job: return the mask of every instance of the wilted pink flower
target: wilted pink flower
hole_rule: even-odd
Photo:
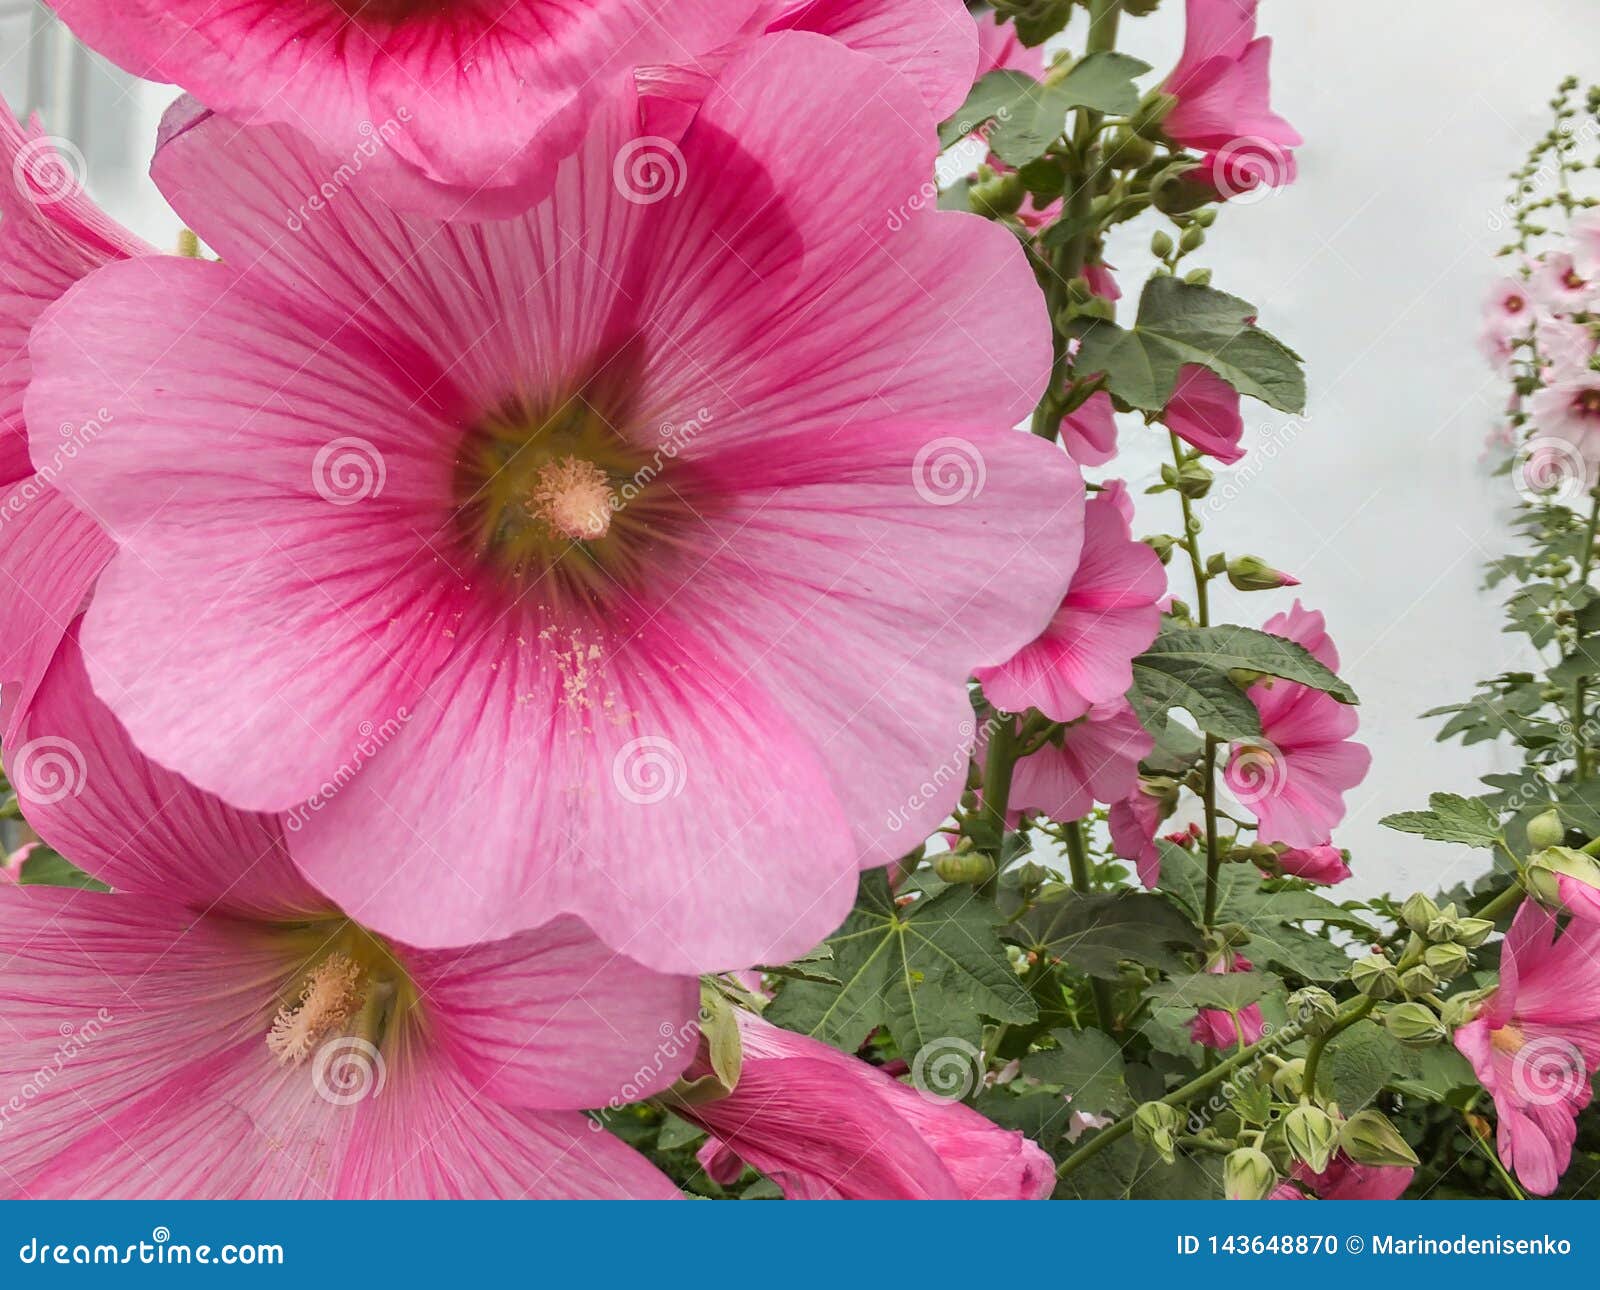
[[[1528,399],[1528,411],[1537,434],[1561,440],[1569,444],[1584,461],[1592,464],[1600,460],[1600,372],[1586,371],[1538,390]]]
[[[1566,251],[1550,251],[1535,264],[1529,283],[1529,291],[1544,307],[1559,316],[1584,311],[1595,298],[1600,286],[1588,275],[1579,270],[1571,253]]]
[[[736,1087],[727,1097],[678,1108],[679,1114],[714,1136],[700,1154],[711,1175],[727,1184],[738,1176],[737,1159],[767,1175],[792,1199],[1045,1199],[1055,1187],[1054,1166],[1047,1154],[1022,1134],[1001,1128],[959,1102],[900,1082],[882,1070],[817,1040],[775,1027],[748,1012],[737,1015],[744,1056]]]
[[[1240,394],[1233,386],[1204,366],[1189,364],[1181,368],[1177,384],[1161,418],[1170,430],[1191,446],[1225,464],[1234,464],[1245,455],[1240,445],[1243,431]]]
[[[0,930],[8,950],[0,975],[0,1015],[7,1036],[0,1065],[6,1088],[32,1091],[6,1115],[4,1191],[9,1197],[238,1198],[672,1197],[675,1189],[656,1169],[581,1113],[667,1088],[694,1053],[698,982],[651,973],[607,949],[576,919],[565,915],[532,932],[462,950],[425,951],[375,937],[308,886],[288,858],[280,818],[235,811],[143,758],[89,687],[74,630],[18,723],[8,765],[28,818],[58,851],[115,889],[113,894],[36,886],[0,888]]]
[[[1521,278],[1506,276],[1496,281],[1484,306],[1484,327],[1498,329],[1514,334],[1528,331],[1535,321],[1536,309],[1526,283]]]
[[[1288,849],[1277,855],[1275,867],[1284,874],[1322,885],[1332,885],[1342,882],[1352,875],[1342,850],[1329,841],[1313,847]]]
[[[30,457],[22,400],[32,371],[27,349],[28,335],[42,313],[80,279],[107,263],[155,251],[112,222],[85,196],[69,159],[58,153],[36,122],[26,132],[0,103],[0,591],[6,603],[5,631],[0,634],[0,679],[10,705],[25,700],[114,548],[95,522],[68,503],[52,485],[64,465],[104,428],[97,409],[86,410],[83,418],[41,426],[38,469]]]
[[[1110,804],[1121,801],[1138,787],[1138,763],[1152,751],[1155,743],[1125,699],[1093,706],[1084,717],[1066,726],[1058,738],[1015,765],[1009,806],[1016,811],[1037,811],[1056,821],[1076,821],[1088,815],[1096,801]]]
[[[886,864],[951,813],[962,785],[923,782],[972,736],[966,678],[1036,638],[1061,602],[1081,544],[1082,482],[1058,448],[1012,428],[1037,401],[1051,366],[1048,322],[1021,247],[1001,227],[927,210],[864,250],[859,230],[926,180],[937,140],[880,94],[882,67],[814,34],[778,33],[735,59],[683,138],[684,192],[646,203],[615,176],[612,158],[639,138],[637,116],[614,103],[552,180],[552,196],[517,220],[462,225],[400,215],[354,182],[306,233],[286,232],[279,214],[322,173],[299,135],[277,128],[244,129],[180,103],[154,166],[158,183],[222,262],[154,258],[100,270],[34,330],[28,412],[36,449],[51,427],[105,405],[109,425],[63,472],[59,485],[127,544],[102,577],[84,627],[96,684],[147,754],[239,807],[288,814],[295,860],[352,917],[415,945],[466,944],[576,913],[614,946],[660,970],[724,969],[800,954],[838,925],[852,903],[858,867]],[[850,183],[818,185],[830,147],[847,132],[868,150]]]
[[[1255,38],[1256,0],[1188,0],[1185,44],[1181,59],[1161,87],[1177,100],[1162,124],[1167,135],[1180,144],[1207,152],[1226,153],[1244,144],[1253,151],[1269,150],[1282,156],[1302,142],[1300,135],[1270,108],[1270,38]]]
[[[1281,1184],[1268,1197],[1275,1200],[1319,1198],[1325,1200],[1398,1200],[1410,1184],[1415,1169],[1403,1166],[1375,1166],[1359,1164],[1342,1152],[1335,1152],[1324,1172],[1316,1173],[1302,1163],[1295,1163],[1290,1181]]]
[[[1261,718],[1262,738],[1234,745],[1224,776],[1230,791],[1257,817],[1259,841],[1299,848],[1321,847],[1344,814],[1343,794],[1361,782],[1372,762],[1368,748],[1349,740],[1360,724],[1354,708],[1306,685],[1270,678],[1251,687],[1249,695]],[[1297,600],[1290,611],[1275,616],[1262,625],[1265,631],[1300,643],[1331,671],[1338,667],[1338,656],[1319,612],[1306,611]]]
[[[1055,617],[1043,633],[1002,665],[975,670],[988,700],[1003,711],[1020,712],[1032,706],[1056,722],[1074,720],[1094,706],[1120,700],[1132,685],[1132,659],[1146,649],[1159,631],[1161,612],[1157,603],[1166,592],[1166,574],[1152,549],[1131,537],[1132,504],[1121,481],[1111,481],[1088,503],[1081,556],[1073,580]]]
[[[445,213],[475,202],[482,211],[509,214],[539,195],[557,160],[576,146],[599,100],[621,89],[632,68],[652,62],[691,61],[724,42],[753,16],[760,0],[503,0],[487,5],[394,0],[287,5],[267,0],[218,5],[202,0],[53,0],[54,8],[82,40],[139,77],[177,84],[239,123],[289,125],[319,144],[328,165],[318,179],[275,211],[323,226],[320,206],[306,206],[335,167],[375,174],[390,188]]]
[[[1061,428],[1062,443],[1071,458],[1080,465],[1095,466],[1109,462],[1116,454],[1117,428],[1115,410],[1109,394],[1098,390],[1076,409],[1063,417]]]
[[[1193,1042],[1215,1049],[1222,1050],[1253,1044],[1262,1039],[1265,1023],[1259,1003],[1252,1003],[1239,1010],[1237,1017],[1226,1009],[1201,1008],[1190,1024],[1190,1037]],[[1226,950],[1206,966],[1207,973],[1220,975],[1248,972],[1254,967],[1249,959],[1231,950]]]
[[[1559,937],[1556,915],[1530,901],[1520,907],[1502,947],[1499,983],[1476,1018],[1455,1031],[1454,1041],[1493,1098],[1498,1119],[1497,1144],[1500,1157],[1528,1190],[1541,1195],[1551,1194],[1570,1160],[1577,1114],[1591,1101],[1590,1077],[1600,1065],[1600,925],[1575,919]]]
[[[1121,299],[1122,293],[1113,272],[1114,266],[1098,261],[1085,264],[1083,272],[1091,292],[1095,297],[1114,302]]]

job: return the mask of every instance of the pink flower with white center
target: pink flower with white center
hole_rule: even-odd
[[[684,192],[642,204],[614,178],[613,160],[640,128],[616,103],[554,178],[551,197],[518,220],[462,225],[403,216],[352,184],[313,232],[287,235],[278,214],[321,173],[299,136],[176,108],[155,165],[157,182],[223,261],[146,260],[102,269],[34,330],[28,416],[34,433],[105,405],[109,426],[61,472],[60,487],[123,538],[85,619],[91,675],[144,751],[235,806],[288,814],[295,859],[337,904],[380,932],[430,947],[501,937],[570,912],[649,967],[688,972],[788,959],[836,928],[852,903],[858,869],[887,863],[952,812],[961,784],[926,793],[924,780],[972,737],[967,677],[1012,655],[1048,625],[1078,561],[1083,519],[1082,481],[1057,447],[1012,428],[1038,400],[1051,363],[1048,323],[1022,250],[1005,230],[971,216],[923,211],[881,244],[860,233],[929,173],[936,140],[883,95],[881,66],[818,35],[782,32],[737,58],[683,137]],[[869,151],[848,181],[820,182],[833,141],[847,131]]]
[[[1520,334],[1532,327],[1537,315],[1536,307],[1526,283],[1520,278],[1508,276],[1496,281],[1484,306],[1484,327],[1502,330],[1510,334]]]
[[[1474,1020],[1456,1030],[1453,1040],[1493,1098],[1498,1119],[1497,1147],[1500,1157],[1530,1192],[1550,1194],[1570,1161],[1578,1114],[1591,1099],[1590,1077],[1600,1065],[1600,925],[1575,919],[1559,937],[1556,915],[1528,901],[1517,912],[1502,948],[1499,984]]]
[[[1139,763],[1153,751],[1154,741],[1126,701],[1121,700],[1092,707],[1086,716],[1066,726],[1058,737],[1015,765],[1009,806],[1017,812],[1036,811],[1056,821],[1076,821],[1088,815],[1096,801],[1111,804],[1122,800],[1137,788]]]
[[[563,915],[536,931],[454,952],[423,950],[373,935],[306,883],[287,856],[281,818],[233,810],[141,756],[87,682],[75,631],[15,726],[21,745],[72,751],[72,792],[24,772],[15,785],[32,824],[61,853],[115,889],[110,893],[33,886],[0,888],[0,931],[8,948],[0,973],[0,1017],[7,1035],[0,1072],[13,1090],[48,1069],[53,1076],[6,1118],[4,1193],[13,1198],[371,1198],[672,1197],[675,1189],[651,1164],[582,1115],[582,1108],[616,1105],[666,1089],[695,1053],[698,981],[654,974],[605,948],[579,920]]]
[[[1322,1199],[1327,1200],[1397,1200],[1409,1186],[1415,1171],[1412,1167],[1361,1165],[1342,1152],[1335,1152],[1326,1169],[1318,1174],[1299,1161],[1294,1165],[1290,1181],[1280,1184],[1268,1198],[1276,1200]]]
[[[1277,856],[1274,867],[1283,874],[1323,885],[1334,885],[1347,879],[1352,875],[1344,853],[1329,841],[1316,846],[1305,848],[1293,848],[1283,851]]]
[[[1097,466],[1109,462],[1116,454],[1117,428],[1115,409],[1109,394],[1098,390],[1077,408],[1063,417],[1061,428],[1062,443],[1071,459],[1080,465]]]
[[[1179,62],[1164,82],[1161,90],[1177,100],[1162,123],[1167,135],[1182,146],[1225,156],[1244,147],[1252,153],[1269,152],[1282,161],[1303,139],[1270,105],[1270,38],[1255,38],[1257,0],[1187,0],[1185,46]]]
[[[727,1097],[677,1108],[679,1114],[714,1136],[699,1155],[710,1176],[728,1186],[739,1176],[741,1160],[767,1175],[791,1199],[1046,1199],[1055,1185],[1054,1165],[1046,1153],[1020,1133],[1000,1128],[959,1101],[901,1082],[882,1070],[817,1040],[775,1027],[750,1013],[737,1014],[744,1056],[736,1086]]]
[[[1251,1003],[1242,1008],[1236,1015],[1224,1009],[1201,1008],[1190,1024],[1190,1037],[1193,1042],[1219,1051],[1257,1043],[1266,1031],[1260,1003]],[[1254,967],[1249,959],[1230,950],[1226,950],[1205,967],[1208,973],[1219,975],[1248,972]]]
[[[1538,390],[1528,398],[1528,412],[1538,435],[1558,439],[1570,445],[1584,461],[1592,466],[1600,460],[1600,372],[1586,371]]]
[[[1159,631],[1161,612],[1158,603],[1166,592],[1166,572],[1151,548],[1131,537],[1132,504],[1121,481],[1109,481],[1088,505],[1079,566],[1057,613],[1043,633],[1003,664],[975,670],[988,701],[1004,711],[1021,712],[1032,706],[1054,721],[1076,720],[1095,705],[1120,701],[1132,685],[1132,659],[1148,647]]]
[[[327,173],[339,166],[378,176],[391,195],[442,214],[470,207],[481,214],[512,214],[543,193],[555,163],[579,144],[588,116],[642,64],[694,60],[727,40],[754,12],[760,0],[488,0],[452,4],[431,0],[249,0],[220,6],[205,0],[53,0],[54,9],[83,41],[137,76],[179,85],[205,104],[243,124],[285,124],[310,137],[323,152]],[[280,213],[322,226],[320,207],[301,208],[321,182],[288,201]]]
[[[1160,854],[1155,842],[1156,831],[1171,807],[1165,796],[1153,790],[1141,781],[1125,798],[1112,804],[1107,818],[1114,852],[1119,858],[1134,864],[1141,883],[1152,890],[1160,884]]]
[[[1530,293],[1550,312],[1563,316],[1585,311],[1595,299],[1600,284],[1579,270],[1571,253],[1566,251],[1553,251],[1544,255],[1534,267],[1529,283]]]
[[[1161,420],[1175,434],[1193,447],[1224,464],[1234,464],[1245,455],[1240,443],[1243,431],[1240,394],[1233,386],[1204,366],[1190,364],[1182,367],[1174,391],[1163,412]]]
[[[1362,782],[1372,758],[1367,747],[1349,740],[1360,724],[1354,709],[1306,685],[1270,678],[1251,687],[1249,695],[1261,718],[1262,736],[1258,741],[1244,741],[1233,746],[1224,776],[1228,788],[1258,820],[1258,840],[1267,843],[1285,843],[1290,849],[1321,847],[1344,814],[1344,793]],[[1320,613],[1305,610],[1297,599],[1291,610],[1267,620],[1262,630],[1298,642],[1330,670],[1337,670],[1338,655]]]
[[[28,336],[41,314],[80,279],[107,263],[156,252],[131,234],[115,225],[82,193],[69,158],[61,156],[36,122],[26,131],[0,103],[0,591],[7,605],[6,630],[0,636],[0,680],[10,704],[26,699],[114,548],[95,522],[68,503],[52,485],[63,464],[104,428],[97,409],[81,419],[42,426],[38,464],[30,458],[22,401],[32,371],[27,349]]]

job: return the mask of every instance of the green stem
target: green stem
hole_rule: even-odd
[[[1073,887],[1079,894],[1088,895],[1093,890],[1086,842],[1081,822],[1073,822],[1064,827],[1063,834],[1067,848]],[[1114,1002],[1109,983],[1091,974],[1089,978],[1096,1015],[1100,1029],[1114,1035],[1116,1016]]]
[[[1589,778],[1591,770],[1588,749],[1585,678],[1579,677],[1574,684],[1573,736],[1574,740],[1575,773],[1577,782],[1582,783]],[[1580,587],[1587,586],[1592,568],[1597,531],[1600,527],[1600,489],[1595,489],[1587,525],[1585,542],[1577,582]],[[1575,651],[1585,638],[1580,617],[1576,626]]]
[[[1312,1038],[1308,1046],[1303,1081],[1303,1087],[1310,1096],[1315,1096],[1317,1074],[1323,1052],[1329,1042],[1340,1033],[1368,1015],[1375,1006],[1375,999],[1363,999],[1361,1006],[1353,1010],[1347,1015],[1342,1015],[1323,1033]]]
[[[979,888],[980,893],[991,897],[998,891],[998,874],[1004,862],[1010,796],[1014,771],[1020,749],[1013,716],[996,714],[989,741],[983,776],[981,809],[995,840],[993,847],[994,872]]]

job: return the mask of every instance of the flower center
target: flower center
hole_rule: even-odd
[[[301,1066],[326,1043],[353,1034],[376,1047],[400,1020],[414,1008],[418,997],[410,979],[384,942],[353,922],[343,919],[324,920],[281,929],[285,942],[300,967],[286,982],[266,1035],[266,1046],[281,1065]]]
[[[1600,416],[1600,388],[1586,388],[1577,394],[1573,400],[1573,408],[1582,415],[1591,417]]]
[[[361,968],[344,953],[334,952],[318,964],[305,979],[297,1003],[280,1006],[267,1037],[267,1045],[282,1064],[300,1065],[321,1041],[342,1028],[363,999]]]
[[[1506,298],[1504,305],[1507,312],[1513,314],[1520,313],[1524,307],[1524,300],[1519,296],[1512,295]]]
[[[1490,1047],[1503,1054],[1514,1055],[1522,1050],[1526,1043],[1526,1039],[1520,1030],[1514,1026],[1508,1025],[1490,1032]]]
[[[530,510],[545,521],[554,532],[576,541],[594,540],[604,537],[609,529],[614,501],[608,477],[594,463],[568,456],[549,463],[538,472],[528,499]]]
[[[1587,285],[1585,279],[1577,273],[1576,269],[1569,269],[1564,276],[1563,281],[1568,288],[1575,291],[1581,289]]]

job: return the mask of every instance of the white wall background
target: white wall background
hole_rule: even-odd
[[[1450,883],[1476,872],[1482,856],[1382,830],[1381,815],[1423,804],[1432,788],[1472,791],[1478,775],[1510,764],[1506,753],[1437,745],[1421,710],[1466,697],[1475,679],[1516,663],[1495,599],[1479,592],[1479,567],[1501,540],[1505,482],[1489,480],[1479,460],[1482,439],[1505,395],[1474,350],[1479,301],[1491,274],[1507,173],[1546,124],[1544,103],[1563,74],[1600,80],[1600,37],[1593,0],[1348,0],[1336,6],[1295,0],[1263,0],[1261,30],[1275,37],[1276,104],[1306,138],[1299,183],[1281,194],[1226,214],[1196,262],[1214,267],[1218,286],[1258,303],[1261,321],[1304,354],[1310,374],[1310,411],[1297,425],[1259,405],[1247,405],[1247,442],[1256,447],[1209,527],[1209,543],[1264,556],[1302,578],[1306,603],[1326,611],[1349,677],[1365,701],[1363,735],[1376,754],[1372,776],[1354,795],[1340,841],[1353,850],[1359,891]],[[0,87],[14,106],[55,107],[48,129],[77,138],[89,161],[89,187],[113,213],[159,244],[170,245],[178,227],[142,174],[168,88],[130,84],[97,59],[82,58],[73,94],[63,94],[57,69],[77,57],[51,48],[52,64],[34,54],[39,38],[19,0],[0,0]],[[1182,43],[1182,3],[1167,0],[1157,16],[1125,23],[1123,46],[1163,70]],[[1121,470],[1133,480],[1152,478],[1165,446],[1130,422]],[[1131,287],[1147,272],[1148,225],[1138,225],[1110,252]],[[1220,614],[1254,624],[1288,601],[1284,595],[1235,596],[1223,587]],[[1147,499],[1145,529],[1170,528],[1171,498]]]

